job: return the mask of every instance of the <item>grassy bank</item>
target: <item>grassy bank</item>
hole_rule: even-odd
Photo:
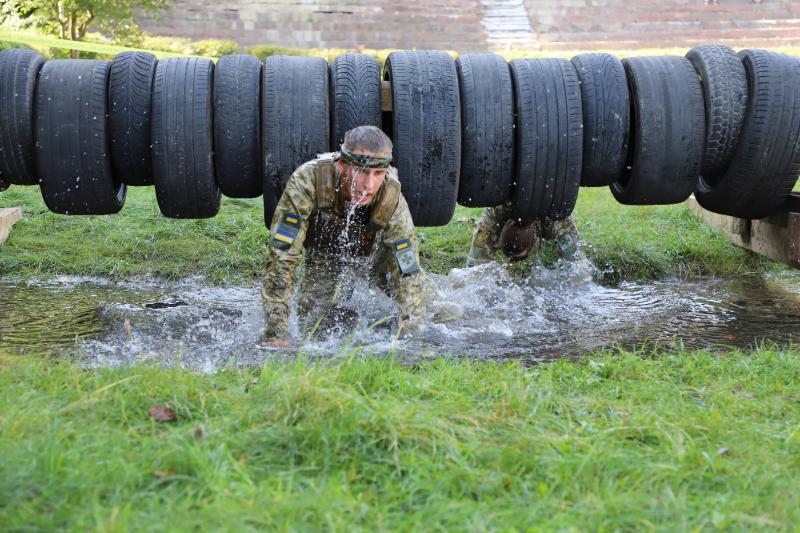
[[[0,276],[39,277],[61,274],[121,277],[150,274],[171,278],[202,275],[217,283],[254,280],[263,268],[267,233],[263,224],[261,200],[240,200],[224,199],[220,214],[209,220],[169,220],[160,215],[152,188],[131,188],[125,207],[120,214],[106,217],[85,217],[54,215],[44,206],[37,188],[13,187],[0,194],[0,206],[22,206],[26,218],[15,226],[9,241],[0,247]],[[759,272],[782,267],[731,245],[722,237],[696,220],[684,206],[630,207],[616,203],[606,189],[582,189],[574,217],[596,265],[610,277],[644,279],[672,275],[701,274],[726,275]],[[432,272],[445,273],[451,268],[463,265],[476,219],[482,210],[459,207],[451,223],[445,227],[420,229],[423,266]],[[546,262],[554,256],[553,249],[545,246],[541,255]],[[523,271],[527,262],[518,267]]]
[[[0,365],[0,521],[6,530],[100,530],[105,531],[191,529],[240,531],[266,528],[346,531],[408,529],[489,530],[574,528],[578,530],[641,529],[694,530],[704,528],[792,530],[800,519],[800,399],[800,353],[763,350],[752,354],[687,353],[649,358],[628,354],[597,356],[575,363],[563,361],[528,370],[518,366],[441,361],[412,368],[381,360],[346,360],[309,367],[305,362],[268,364],[264,369],[207,376],[147,368],[88,371],[66,364],[25,359]],[[161,403],[175,411],[175,422],[156,422],[147,412]]]

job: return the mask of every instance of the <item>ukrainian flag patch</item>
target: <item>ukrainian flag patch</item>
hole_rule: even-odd
[[[414,250],[412,242],[408,239],[405,239],[394,242],[394,255],[399,269],[403,276],[408,276],[418,273],[420,270]]]
[[[271,236],[271,246],[281,250],[287,250],[294,244],[300,229],[301,223],[301,219],[298,215],[291,213],[286,213],[278,224]]]

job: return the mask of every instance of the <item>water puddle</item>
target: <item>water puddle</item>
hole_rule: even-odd
[[[614,347],[633,347],[748,348],[763,340],[783,345],[794,342],[794,331],[800,331],[800,275],[794,273],[729,279],[705,278],[603,286],[593,281],[589,267],[561,262],[553,269],[535,267],[530,278],[522,283],[512,280],[505,268],[495,264],[469,269],[456,269],[446,276],[431,275],[431,323],[406,339],[394,339],[393,303],[364,280],[356,279],[335,310],[312,324],[293,313],[291,327],[298,344],[289,350],[268,349],[257,344],[264,325],[258,286],[208,287],[199,278],[173,283],[147,279],[119,283],[103,279],[63,277],[43,282],[0,281],[0,354],[11,355],[29,353],[74,357],[91,367],[128,364],[177,365],[208,372],[224,367],[258,365],[270,357],[293,357],[298,350],[313,357],[341,356],[356,348],[366,353],[391,354],[409,362],[448,354],[495,360],[519,359],[527,363]]]

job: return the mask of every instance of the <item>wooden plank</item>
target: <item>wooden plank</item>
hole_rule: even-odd
[[[12,225],[22,218],[22,210],[18,206],[13,208],[0,208],[0,245],[8,239]]]
[[[381,111],[386,112],[391,112],[393,109],[393,101],[392,92],[391,81],[381,81]]]
[[[758,220],[749,220],[713,213],[702,208],[692,195],[686,202],[690,210],[706,224],[720,231],[734,244],[774,260],[785,263],[796,268],[800,268],[800,213],[789,211],[789,206],[793,205],[794,199],[787,203],[787,208],[767,218]]]
[[[794,212],[790,212],[788,216],[789,248],[789,258],[791,262],[790,264],[800,265],[800,213]]]

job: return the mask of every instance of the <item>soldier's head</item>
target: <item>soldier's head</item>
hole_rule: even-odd
[[[358,205],[368,205],[382,186],[392,160],[392,143],[388,136],[379,128],[372,126],[360,126],[346,132],[337,165],[340,178],[339,197],[346,203]]]

